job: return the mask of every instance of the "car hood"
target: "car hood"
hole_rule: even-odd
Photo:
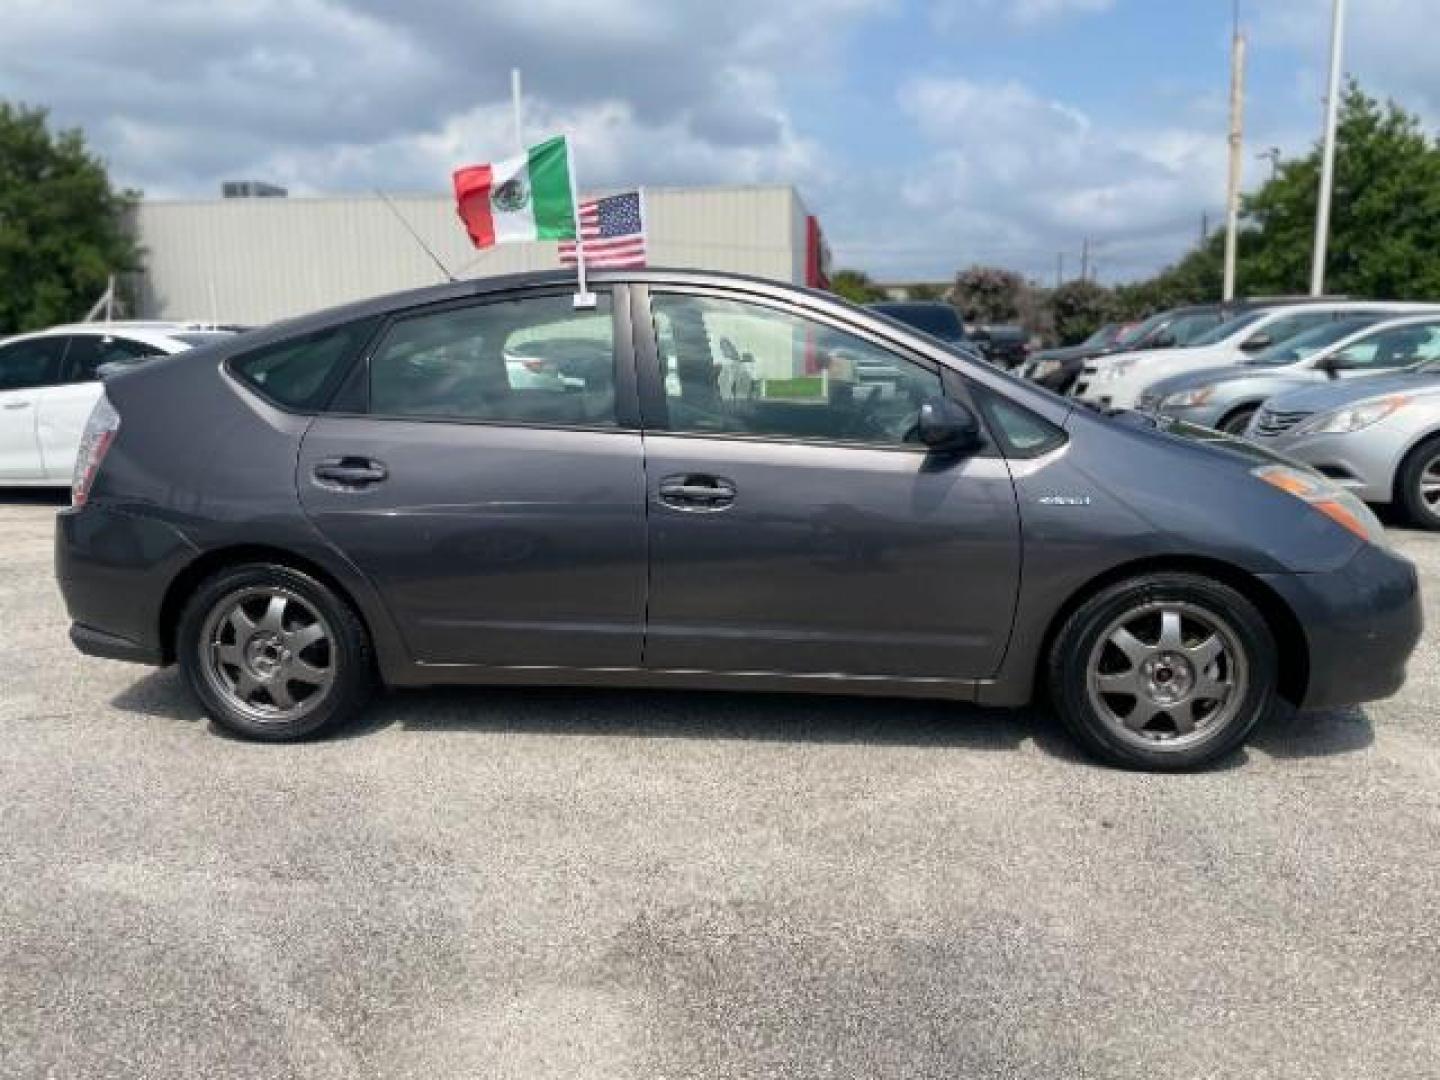
[[[1153,382],[1148,389],[1149,393],[1163,396],[1195,389],[1251,379],[1263,372],[1274,374],[1282,369],[1263,369],[1252,366],[1234,365],[1219,365],[1181,373]]]
[[[1311,386],[1282,394],[1267,401],[1266,408],[1278,411],[1315,413],[1340,408],[1355,402],[1394,393],[1413,393],[1440,394],[1440,372],[1420,373],[1409,372],[1390,375],[1338,380],[1317,386]]]
[[[1042,350],[1032,354],[1030,358],[1033,361],[1081,361],[1108,354],[1114,351],[1112,347],[1098,347],[1072,346]]]

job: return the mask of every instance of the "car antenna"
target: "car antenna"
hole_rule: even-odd
[[[374,192],[387,206],[414,240],[437,267],[449,282],[454,282],[458,280],[450,271],[436,254],[425,242],[387,195],[377,187]]]

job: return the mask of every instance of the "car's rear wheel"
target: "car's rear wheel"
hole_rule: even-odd
[[[1233,588],[1209,578],[1189,573],[1152,573],[1112,585],[1082,604],[1067,620],[1056,637],[1049,659],[1050,694],[1063,721],[1085,747],[1106,762],[1126,767],[1164,771],[1191,769],[1206,765],[1237,747],[1272,706],[1276,697],[1277,649],[1268,625],[1253,604]]]
[[[1230,434],[1243,436],[1248,429],[1251,421],[1258,410],[1258,406],[1243,406],[1226,415],[1221,421],[1217,428],[1221,431]]]
[[[321,581],[288,567],[272,564],[253,564],[224,570],[202,583],[186,605],[177,630],[177,655],[190,686],[216,723],[247,737],[270,741],[298,740],[361,710],[371,688],[369,643],[363,625],[345,601]]]
[[[1418,447],[1409,455],[1401,469],[1398,481],[1400,497],[1412,521],[1427,529],[1440,530],[1440,438],[1433,438]]]

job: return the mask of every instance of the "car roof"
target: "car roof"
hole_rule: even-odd
[[[59,325],[2,338],[0,338],[0,346],[28,340],[85,335],[116,337],[152,346],[168,353],[178,352],[194,347],[192,343],[177,338],[175,334],[211,332],[209,326],[203,329],[179,323],[143,322],[87,322]],[[215,331],[218,340],[225,331]]]

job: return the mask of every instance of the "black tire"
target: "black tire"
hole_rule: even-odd
[[[1243,436],[1246,432],[1252,419],[1258,410],[1258,406],[1248,405],[1236,409],[1222,418],[1217,429],[1231,435]]]
[[[1431,472],[1433,477],[1440,474],[1440,436],[1435,436],[1422,443],[1408,454],[1397,476],[1398,495],[1411,521],[1422,528],[1440,531],[1440,503],[1427,503],[1422,491],[1422,482],[1427,472]]]
[[[1186,771],[1206,766],[1235,749],[1276,705],[1278,656],[1275,640],[1263,616],[1250,601],[1230,586],[1197,574],[1160,571],[1110,585],[1089,599],[1068,617],[1055,638],[1046,664],[1050,696],[1062,721],[1084,748],[1103,762],[1127,768],[1154,771]],[[1167,610],[1184,613],[1174,625],[1203,630],[1210,619],[1213,637],[1229,646],[1209,667],[1189,667],[1193,701],[1184,711],[1196,728],[1185,735],[1162,708],[1154,723],[1160,728],[1173,723],[1177,732],[1126,730],[1125,720],[1114,715],[1128,698],[1103,692],[1099,679],[1132,677],[1127,670],[1115,676],[1106,669],[1116,637],[1105,636],[1128,628],[1123,619],[1154,619],[1158,629]],[[1232,681],[1225,703],[1214,703],[1208,719],[1191,717],[1213,705],[1199,698],[1199,679],[1227,673]],[[1164,634],[1157,634],[1158,645],[1127,638],[1147,649],[1163,648]],[[1157,706],[1135,695],[1131,709]],[[1135,663],[1136,677],[1143,668]]]
[[[224,728],[249,739],[280,742],[303,739],[332,724],[352,719],[363,709],[372,689],[372,655],[368,634],[357,614],[334,590],[309,575],[280,564],[249,564],[222,570],[200,584],[186,603],[177,628],[176,653],[185,679],[212,719]],[[282,601],[271,632],[271,601],[277,596]],[[227,611],[244,621],[247,609],[256,620],[252,625],[224,617]],[[297,673],[290,682],[291,664],[299,671],[319,673],[314,681]],[[253,688],[245,701],[239,691],[242,679]],[[272,671],[258,675],[254,664],[272,663]],[[249,625],[251,636],[242,640],[238,625]],[[289,711],[277,706],[284,700],[292,701]],[[234,663],[222,660],[227,649]],[[277,688],[273,698],[267,684]]]

